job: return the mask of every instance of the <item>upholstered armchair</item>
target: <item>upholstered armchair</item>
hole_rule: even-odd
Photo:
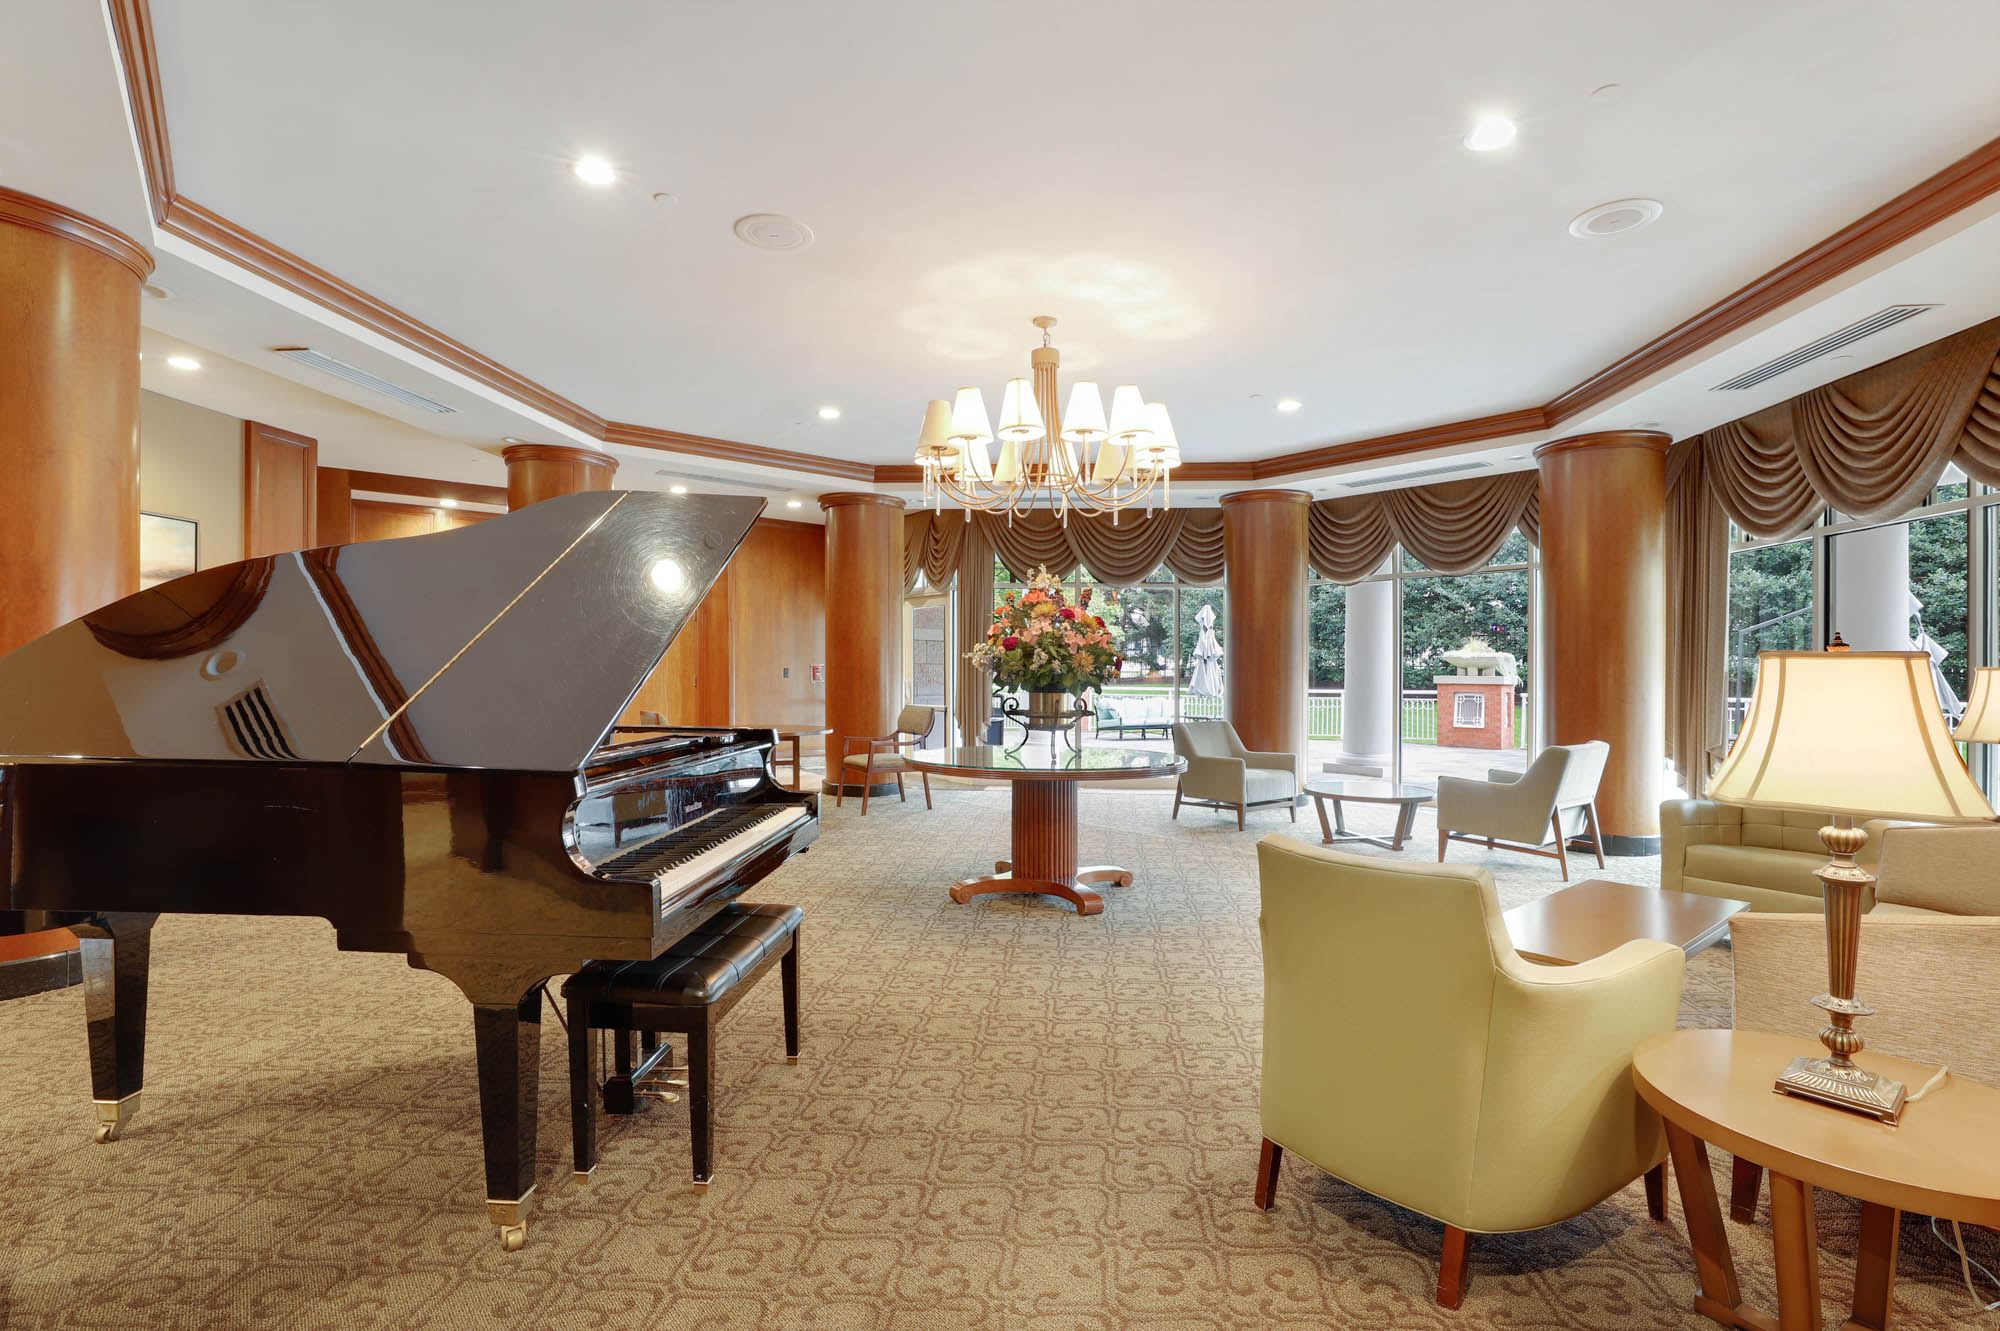
[[[1235,809],[1239,830],[1244,829],[1246,808],[1281,803],[1289,806],[1293,823],[1297,821],[1297,757],[1293,753],[1248,751],[1231,724],[1220,719],[1175,722],[1172,731],[1174,751],[1188,763],[1178,782],[1172,816],[1176,820],[1182,804]]]
[[[1652,1215],[1664,1219],[1664,1134],[1656,1114],[1639,1099],[1631,1079],[1631,1051],[1645,1039],[1676,1027],[1684,964],[1680,949],[1657,941],[1632,941],[1578,966],[1558,967],[1527,963],[1512,949],[1489,872],[1472,866],[1425,866],[1342,853],[1274,834],[1259,843],[1265,995],[1258,1206],[1271,1207],[1282,1154],[1288,1150],[1358,1188],[1442,1222],[1446,1229],[1437,1301],[1456,1308],[1464,1291],[1468,1234],[1531,1230],[1571,1219],[1645,1174]]]
[[[1447,776],[1439,777],[1436,800],[1440,863],[1450,840],[1477,841],[1492,849],[1496,847],[1557,859],[1564,881],[1568,880],[1567,840],[1587,834],[1601,869],[1605,863],[1594,802],[1610,749],[1604,741],[1590,741],[1576,745],[1547,747],[1522,773],[1493,768],[1485,781]],[[1543,848],[1553,838],[1554,850]]]
[[[846,736],[841,764],[843,778],[836,784],[836,808],[843,807],[846,780],[859,773],[862,787],[861,812],[865,818],[872,786],[877,775],[893,775],[900,798],[907,802],[903,775],[913,769],[908,762],[904,752],[921,745],[932,727],[935,713],[927,705],[910,705],[901,709],[894,732],[878,737]],[[927,810],[933,807],[927,772],[920,772]]]

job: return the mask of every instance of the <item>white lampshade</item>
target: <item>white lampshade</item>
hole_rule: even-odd
[[[1946,729],[1926,652],[1763,652],[1745,725],[1707,789],[1710,799],[1752,807],[1937,821],[1990,820],[1995,813],[1960,760]]]
[[[1000,485],[1010,485],[1018,478],[1020,469],[1020,443],[1010,438],[1003,441],[997,466],[992,470],[992,478]]]
[[[1107,440],[1099,448],[1091,478],[1093,484],[1103,484],[1119,478],[1126,468],[1129,451],[1125,446],[1114,441]]]
[[[956,441],[983,444],[991,441],[994,436],[984,404],[981,390],[976,387],[961,387],[957,392],[952,410],[950,438]]]
[[[949,466],[949,460],[959,456],[960,447],[951,437],[952,411],[950,403],[943,400],[931,400],[928,404],[914,459],[920,463],[929,462]]]
[[[2000,743],[2000,667],[1982,667],[1974,671],[1970,694],[1960,723],[1952,737],[1959,742]]]
[[[1109,423],[1109,433],[1112,438],[1131,446],[1140,446],[1147,442],[1151,432],[1147,422],[1145,403],[1138,389],[1132,385],[1120,385],[1114,390]]]
[[[1035,397],[1031,381],[1025,378],[1014,378],[1005,385],[997,432],[1001,440],[1024,441],[1040,437],[1045,431],[1044,421]]]
[[[1073,384],[1068,404],[1062,419],[1062,437],[1074,443],[1087,444],[1105,437],[1107,430],[1104,406],[1096,383],[1091,381],[1079,381]]]
[[[1149,446],[1141,452],[1146,465],[1153,469],[1164,470],[1180,465],[1181,459],[1177,440],[1167,408],[1162,403],[1146,403],[1146,415],[1152,438]]]

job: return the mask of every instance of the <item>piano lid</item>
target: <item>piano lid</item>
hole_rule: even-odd
[[[661,658],[759,516],[763,500],[606,491],[571,494],[456,531],[270,556],[194,573],[114,602],[0,658],[0,763],[82,761],[325,762],[574,773],[582,766]]]

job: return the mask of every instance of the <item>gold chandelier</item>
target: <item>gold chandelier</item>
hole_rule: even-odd
[[[1163,507],[1171,507],[1171,470],[1182,460],[1166,406],[1144,401],[1135,385],[1116,386],[1108,418],[1096,382],[1073,383],[1066,410],[1058,412],[1058,352],[1049,342],[1055,318],[1044,315],[1031,320],[1042,331],[1043,345],[1031,352],[1032,379],[1015,377],[1005,385],[996,433],[978,387],[960,387],[954,401],[931,400],[914,458],[924,471],[924,502],[941,509],[946,498],[970,510],[1013,515],[1039,508],[1054,509],[1066,520],[1069,512],[1118,514],[1142,501],[1151,512],[1157,489]],[[997,435],[1001,445],[997,462],[989,451]]]

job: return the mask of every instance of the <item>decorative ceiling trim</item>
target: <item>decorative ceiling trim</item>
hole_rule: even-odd
[[[49,200],[0,186],[0,221],[38,231],[80,244],[120,263],[144,283],[154,268],[153,256],[137,242],[101,222]]]
[[[599,437],[607,443],[652,449],[665,452],[802,470],[849,480],[881,483],[881,468],[867,463],[777,449],[623,422],[609,422]],[[920,468],[909,466],[914,480],[921,481]]]
[[[507,487],[448,481],[397,474],[347,469],[349,486],[355,490],[432,499],[452,499],[462,503],[479,503],[505,507],[507,503]]]
[[[1546,407],[1551,428],[1613,396],[1641,380],[1784,305],[2000,190],[2000,138],[1996,138],[1750,283],[1552,400]]]
[[[921,468],[908,464],[873,465],[607,420],[176,192],[163,90],[147,0],[107,0],[157,225],[600,441],[888,485],[920,484]],[[1327,467],[1392,458],[1551,429],[2000,190],[2000,138],[1996,138],[1540,406],[1237,462],[1185,463],[1175,471],[1183,481],[1202,483],[1278,479]]]

